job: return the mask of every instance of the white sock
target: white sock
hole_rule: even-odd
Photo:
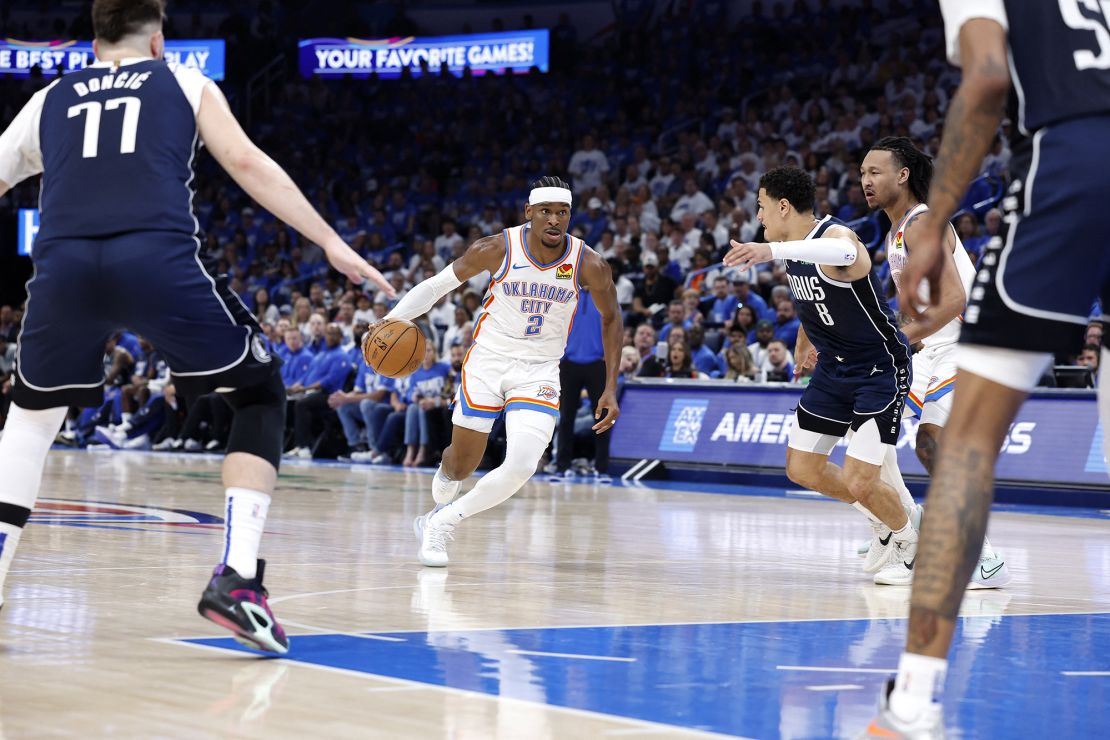
[[[225,547],[222,562],[236,570],[243,578],[250,579],[256,576],[258,552],[271,498],[268,494],[248,489],[232,487],[226,490],[226,508]]]
[[[0,523],[0,605],[3,605],[3,586],[23,530],[15,525],[6,523]]]
[[[911,508],[915,507],[916,503],[905,484],[900,471],[897,460],[897,452],[894,445],[888,445],[885,457],[880,469],[880,479],[896,491],[903,506]]]
[[[912,526],[912,521],[908,521],[900,530],[892,530],[894,541],[904,543],[913,543],[918,541],[918,531]]]
[[[905,721],[912,721],[934,702],[939,701],[943,692],[948,660],[904,652],[901,657],[894,688],[889,698],[889,707],[896,716]]]
[[[859,501],[855,501],[851,506],[861,512],[870,522],[881,523],[879,519]]]
[[[5,521],[0,522],[0,576],[0,603],[2,603],[3,585],[17,546],[27,514],[33,509],[39,492],[46,455],[64,421],[67,408],[57,408],[42,410],[29,410],[12,403],[3,435],[0,439],[0,473],[3,477],[3,489],[0,496]]]

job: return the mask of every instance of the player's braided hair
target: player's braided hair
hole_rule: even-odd
[[[570,190],[570,185],[562,179],[556,176],[544,176],[532,183],[531,188],[532,190],[543,187],[555,187]]]
[[[926,154],[915,147],[909,138],[903,137],[884,137],[871,146],[871,150],[887,151],[891,153],[900,168],[904,167],[909,169],[909,177],[908,184],[915,198],[920,202],[927,202],[929,190],[934,170],[932,159]]]

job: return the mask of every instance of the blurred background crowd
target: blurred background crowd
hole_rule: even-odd
[[[943,32],[935,1],[747,2],[740,13],[727,2],[621,2],[616,24],[586,35],[566,12],[551,27],[552,63],[550,73],[453,77],[436,72],[394,80],[303,80],[287,50],[299,36],[431,34],[402,3],[339,4],[337,14],[320,14],[299,3],[258,0],[225,4],[171,2],[167,37],[229,39],[229,76],[223,86],[252,137],[290,173],[345,240],[384,272],[399,296],[455,259],[477,238],[520,223],[531,180],[557,174],[572,183],[575,199],[571,229],[609,260],[627,328],[620,377],[670,377],[722,382],[794,382],[792,352],[799,325],[781,264],[739,273],[719,266],[729,242],[761,239],[755,201],[760,174],[781,164],[803,167],[817,182],[816,211],[848,221],[868,245],[881,278],[888,279],[882,240],[889,223],[867,210],[858,167],[870,145],[882,136],[903,135],[934,156],[959,72],[944,63]],[[449,406],[488,277],[483,273],[443,300],[419,322],[431,340],[425,362],[412,378],[396,381],[378,377],[360,360],[359,338],[396,300],[349,284],[328,267],[321,251],[249,200],[208,156],[198,162],[195,205],[207,252],[266,330],[273,352],[282,356],[290,403],[287,454],[421,465],[434,463],[449,437]],[[106,348],[110,398],[101,409],[76,411],[62,438],[66,443],[196,450],[223,448],[230,412],[219,396],[179,400],[156,348],[123,331]],[[973,261],[1003,226],[998,206],[1006,186],[1011,126],[1006,120],[954,223]],[[90,38],[84,15],[76,22],[17,20],[13,2],[0,2],[0,22],[9,38]],[[0,313],[0,375],[6,404],[24,295],[8,280]],[[50,80],[40,75],[29,80],[0,80],[0,125],[6,125],[32,93]],[[1092,368],[1074,377],[1085,385],[1097,370],[1100,323],[1092,321],[1085,345],[1057,362]],[[14,234],[14,209],[36,205],[38,185],[32,181],[0,200],[0,232]],[[457,28],[458,33],[535,27],[525,6],[511,6],[488,27]],[[257,72],[277,67],[260,90]]]

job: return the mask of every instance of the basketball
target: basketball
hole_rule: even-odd
[[[407,376],[414,372],[423,360],[426,346],[426,338],[423,332],[411,321],[400,319],[388,319],[367,333],[362,342],[362,348],[365,361],[377,374],[392,378],[398,378]]]

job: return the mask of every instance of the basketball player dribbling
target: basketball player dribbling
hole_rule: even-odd
[[[247,138],[217,86],[197,71],[164,63],[163,0],[95,0],[92,7],[97,63],[59,79],[35,94],[0,138],[0,195],[25,179],[42,173],[41,224],[34,250],[34,268],[18,349],[18,364],[11,411],[0,445],[0,594],[22,532],[37,498],[47,454],[69,406],[98,406],[103,400],[102,350],[110,334],[126,326],[148,338],[169,363],[178,392],[190,397],[220,391],[235,412],[222,471],[226,494],[224,554],[198,604],[200,614],[233,632],[246,646],[280,654],[288,651],[288,640],[269,608],[258,551],[281,456],[285,400],[279,360],[266,352],[263,331],[227,283],[202,256],[200,230],[192,208],[193,165],[200,141],[238,184],[261,205],[323,249],[331,265],[356,283],[368,278],[391,295],[391,286],[336,235],[309,203],[285,172]]]
[[[411,320],[426,313],[440,297],[486,270],[493,276],[474,327],[474,342],[464,361],[454,410],[452,440],[432,481],[432,493],[438,507],[414,520],[414,530],[421,541],[419,559],[425,566],[440,567],[448,565],[447,543],[457,524],[510,498],[531,478],[552,436],[559,414],[560,392],[559,362],[563,355],[580,292],[588,289],[601,316],[606,370],[605,388],[596,407],[594,432],[600,434],[610,430],[620,414],[615,392],[624,327],[609,264],[583,241],[566,233],[571,214],[572,194],[568,184],[559,178],[546,176],[533,184],[524,212],[526,223],[477,240],[462,257],[408,292],[386,318]],[[463,481],[473,473],[483,457],[492,425],[502,411],[506,414],[507,447],[504,462],[479,480],[473,489],[455,501]]]
[[[912,357],[912,382],[906,405],[908,410],[919,418],[915,452],[928,473],[933,474],[935,453],[940,434],[950,414],[956,370],[956,351],[961,319],[976,270],[952,227],[946,231],[946,257],[944,261],[942,301],[924,309],[922,320],[905,324],[901,327],[915,351]],[[900,296],[905,292],[900,276],[912,257],[911,252],[921,225],[920,217],[929,210],[925,202],[933,173],[932,161],[905,137],[889,137],[880,140],[871,147],[860,167],[862,188],[869,208],[883,208],[892,225],[885,244],[893,283]],[[1012,579],[1004,561],[985,540],[978,564],[968,588],[994,588],[1006,585]],[[912,581],[913,561],[893,560],[875,575],[876,581],[889,585],[908,585]],[[891,449],[883,465],[899,478],[896,450]]]

